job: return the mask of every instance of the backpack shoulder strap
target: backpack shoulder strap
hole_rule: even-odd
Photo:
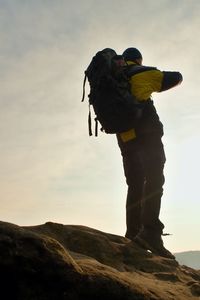
[[[154,70],[156,70],[156,68],[155,67],[151,67],[138,65],[130,65],[126,67],[127,69],[127,75],[130,77],[143,72]]]

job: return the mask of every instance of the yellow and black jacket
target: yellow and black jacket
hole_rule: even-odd
[[[169,72],[161,71],[154,67],[149,67],[136,64],[131,61],[126,62],[129,66],[129,73],[130,77],[131,91],[132,93],[139,101],[146,102],[144,106],[145,106],[142,119],[139,123],[138,128],[134,128],[128,131],[121,133],[120,136],[123,142],[126,142],[133,139],[137,136],[141,134],[147,134],[151,132],[158,132],[161,136],[163,133],[163,127],[156,112],[156,110],[151,99],[152,92],[161,92],[169,89],[181,83],[182,79],[182,75],[178,72]]]

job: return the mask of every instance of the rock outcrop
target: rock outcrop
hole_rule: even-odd
[[[82,226],[57,224],[49,222],[43,225],[28,227],[21,227],[10,223],[0,222],[0,253],[1,299],[29,300],[101,300],[114,299],[125,300],[177,300],[200,299],[200,272],[185,266],[180,266],[175,260],[165,259],[143,250],[126,238]]]

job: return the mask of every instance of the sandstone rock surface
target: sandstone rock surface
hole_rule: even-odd
[[[104,300],[108,299],[131,300],[177,300],[200,299],[200,272],[185,266],[180,266],[176,261],[159,257],[143,250],[129,240],[123,237],[99,231],[88,227],[75,225],[65,225],[49,222],[42,225],[27,227],[23,227],[0,221],[0,259],[1,291],[2,299],[29,300],[85,300]]]

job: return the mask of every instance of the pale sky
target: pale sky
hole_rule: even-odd
[[[199,186],[200,152],[200,82],[199,78],[200,60],[199,56],[200,40],[199,34],[200,24],[200,0],[139,0],[64,0],[28,0],[0,0],[0,137],[1,141],[0,148],[0,220],[22,225],[35,225],[51,221],[66,224],[79,224],[89,226],[103,231],[121,235],[125,234],[125,217],[126,185],[123,173],[122,160],[115,136],[100,133],[98,138],[88,136],[87,121],[88,108],[87,101],[81,104],[83,74],[92,57],[97,51],[107,47],[114,48],[119,54],[128,47],[137,47],[143,54],[145,65],[154,66],[161,70],[181,71],[185,80],[182,85],[169,91],[153,95],[156,108],[164,125],[165,133],[163,140],[167,159],[165,170],[166,180],[160,218],[165,223],[165,232],[173,234],[164,239],[165,245],[173,252],[192,250],[200,250],[200,220],[199,216],[200,206]]]

